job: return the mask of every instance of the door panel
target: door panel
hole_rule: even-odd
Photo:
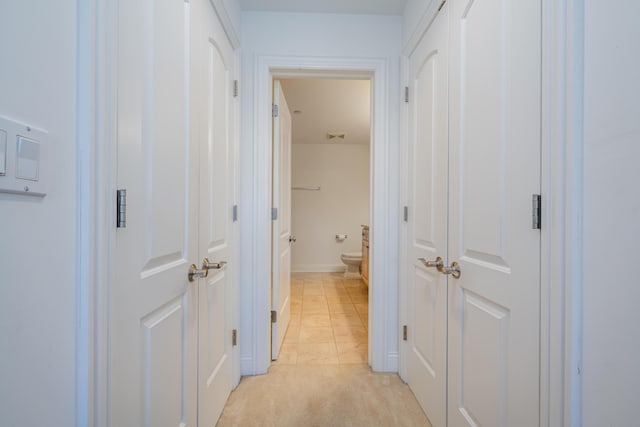
[[[232,258],[232,220],[234,163],[230,125],[232,112],[231,69],[233,62],[233,51],[222,31],[216,31],[215,13],[208,1],[192,1],[193,15],[201,29],[192,36],[193,49],[194,81],[192,95],[194,108],[191,115],[196,118],[194,136],[199,146],[199,249],[200,259],[206,258],[213,263],[220,263],[219,268],[209,268],[207,277],[199,281],[198,340],[198,423],[202,426],[214,426],[232,389],[232,271],[235,267]]]
[[[408,299],[409,297],[407,375],[409,385],[434,426],[444,426],[446,422],[446,395],[447,297],[446,278],[434,268],[427,268],[419,258],[433,261],[438,257],[447,258],[447,170],[448,144],[447,53],[448,9],[446,4],[410,58],[410,93],[409,118],[410,132],[409,155],[409,249]]]
[[[196,174],[197,166],[189,137],[187,118],[189,108],[187,62],[189,9],[183,0],[167,0],[160,2],[120,2],[118,22],[117,186],[127,190],[127,228],[117,230],[115,243],[114,276],[110,290],[110,421],[112,426],[195,426],[196,354],[192,350],[196,345],[196,288],[187,281],[188,267],[197,254],[194,198],[197,187]]]
[[[460,279],[449,278],[449,424],[453,426],[474,425],[511,426],[538,425],[539,395],[540,232],[531,228],[531,196],[540,192],[540,2],[536,0],[512,2],[503,0],[452,1],[451,39],[452,53],[451,64],[449,197],[449,261],[459,261],[462,273]]]
[[[274,104],[278,106],[278,116],[273,120],[273,206],[278,209],[278,218],[272,222],[273,257],[272,274],[272,310],[277,311],[277,321],[272,324],[272,360],[276,360],[286,333],[290,318],[291,241],[291,167],[292,119],[280,82],[276,80],[274,84]]]

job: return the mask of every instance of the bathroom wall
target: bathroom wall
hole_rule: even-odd
[[[367,144],[294,144],[292,150],[292,186],[320,186],[320,191],[292,190],[292,233],[297,240],[292,249],[292,272],[312,272],[343,271],[345,267],[340,258],[340,253],[361,251],[361,224],[369,224],[370,188],[370,150]],[[335,234],[347,234],[348,238],[341,243],[335,239]]]

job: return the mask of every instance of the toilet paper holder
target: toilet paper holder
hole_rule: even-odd
[[[347,239],[348,235],[346,234],[336,234],[335,237],[336,241],[341,242]]]

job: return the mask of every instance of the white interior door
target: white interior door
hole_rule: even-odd
[[[168,0],[157,2],[134,2],[123,0],[118,7],[117,186],[127,190],[127,225],[116,232],[115,257],[110,291],[109,416],[111,426],[196,426],[196,337],[197,289],[187,278],[190,264],[197,261],[197,156],[190,141],[187,119],[189,110],[188,81],[188,42],[189,4],[181,0]]]
[[[232,120],[232,79],[233,51],[224,34],[215,24],[216,14],[207,0],[191,1],[196,30],[192,34],[192,57],[193,71],[192,98],[193,138],[198,141],[199,163],[199,223],[198,241],[199,265],[209,260],[208,276],[198,281],[198,425],[202,427],[214,426],[232,389],[232,308],[233,304],[232,271],[235,267],[232,259],[233,249],[233,188],[234,166],[232,137],[230,124]]]
[[[277,211],[277,217],[272,222],[273,259],[272,264],[272,310],[276,312],[276,321],[272,323],[272,360],[277,359],[290,319],[290,314],[291,238],[291,162],[292,124],[291,115],[279,81],[274,80],[274,111],[278,111],[273,120],[273,196],[272,205]]]
[[[446,5],[440,12],[410,58],[409,131],[409,172],[408,273],[407,381],[409,385],[434,427],[446,426],[447,346],[447,278],[436,270],[434,262],[439,257],[445,262],[447,253],[447,184],[448,162],[448,9]],[[425,264],[424,260],[433,262],[431,268]]]
[[[450,7],[451,21],[449,256],[449,262],[458,261],[461,269],[461,279],[449,279],[449,357],[448,420],[450,426],[539,426],[540,231],[532,228],[532,194],[540,193],[541,0],[453,0]]]

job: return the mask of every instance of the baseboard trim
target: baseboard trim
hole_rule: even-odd
[[[317,272],[315,273],[336,272],[345,272],[346,266],[342,264],[338,265],[292,265],[291,272],[296,273],[312,273]]]

